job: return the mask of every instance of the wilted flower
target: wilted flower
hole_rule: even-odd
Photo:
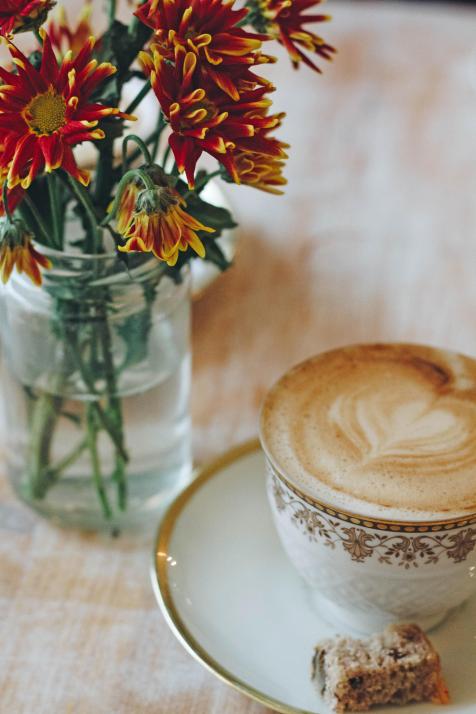
[[[81,50],[93,33],[92,27],[90,21],[92,10],[92,2],[87,0],[79,16],[79,21],[74,29],[70,26],[64,6],[60,6],[58,12],[58,19],[52,19],[48,28],[48,32],[52,45],[58,52],[60,56],[64,56],[70,49],[75,55]]]
[[[126,244],[117,248],[123,252],[151,252],[160,260],[171,266],[175,265],[180,251],[185,251],[190,247],[201,257],[205,257],[205,249],[197,233],[201,231],[211,233],[215,230],[204,225],[185,211],[186,203],[183,197],[174,189],[167,185],[156,185],[154,190],[141,188],[139,180],[130,182],[125,188],[120,200],[118,212],[117,229],[126,240]]]
[[[42,281],[40,266],[47,269],[51,267],[50,261],[43,255],[36,250],[32,243],[33,236],[28,230],[21,219],[10,220],[3,217],[0,221],[0,274],[3,284],[7,282],[14,268],[20,273],[26,273],[36,285],[40,285]]]
[[[279,124],[283,115],[267,115],[268,109],[272,102],[266,98],[267,87],[252,88],[242,93],[238,101],[233,101],[213,83],[199,85],[195,72],[197,65],[197,56],[178,45],[175,49],[175,65],[156,52],[141,55],[155,93],[160,103],[163,112],[169,121],[172,131],[169,141],[180,172],[185,171],[190,187],[194,186],[194,176],[196,164],[202,153],[206,152],[218,160],[226,169],[235,182],[240,182],[234,163],[233,153],[240,150],[251,151],[284,158],[285,154],[280,142],[267,136],[268,131]]]
[[[139,194],[144,188],[141,181],[130,181],[126,186],[122,194],[120,204],[118,211],[116,228],[118,233],[124,236],[128,231],[132,222]]]
[[[301,61],[316,71],[321,71],[313,61],[306,55],[304,51],[317,55],[327,60],[331,59],[336,50],[313,32],[305,27],[308,23],[324,22],[332,18],[326,14],[303,14],[308,10],[320,4],[325,0],[250,0],[248,4],[251,9],[250,17],[255,27],[279,42],[285,47],[290,56],[294,66],[297,67]]]
[[[55,0],[2,0],[0,10],[0,35],[7,36],[17,32],[27,31],[39,27],[46,19],[48,12],[55,4]]]
[[[140,20],[155,31],[152,43],[155,51],[166,59],[173,62],[175,58],[175,49],[179,46],[186,52],[192,52],[197,56],[199,73],[205,75],[233,99],[239,100],[238,80],[246,77],[265,86],[269,85],[268,81],[249,72],[250,67],[275,60],[259,52],[263,40],[268,39],[267,35],[251,33],[238,26],[248,13],[247,9],[233,10],[234,0],[227,2],[220,0],[149,0],[145,4],[141,5],[135,13]]]
[[[60,65],[56,60],[49,37],[44,34],[41,69],[36,69],[19,49],[12,44],[8,45],[17,72],[9,72],[0,67],[0,134],[0,142],[5,146],[0,162],[2,168],[8,167],[8,184],[11,189],[20,184],[26,190],[37,175],[45,170],[49,172],[61,168],[84,185],[89,184],[89,173],[78,168],[71,147],[87,140],[96,140],[104,138],[104,132],[97,127],[99,120],[105,117],[117,116],[127,118],[116,108],[92,102],[91,97],[99,85],[117,70],[111,63],[98,63],[92,57],[95,40],[90,38],[76,57],[69,51]]]

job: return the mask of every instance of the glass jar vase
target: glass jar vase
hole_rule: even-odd
[[[172,280],[159,262],[150,255],[131,255],[127,266],[114,255],[67,254],[40,248],[52,262],[52,269],[44,272],[42,287],[37,287],[22,275],[14,274],[1,293],[6,460],[11,483],[20,498],[42,515],[64,526],[115,531],[141,525],[148,516],[155,514],[191,478],[191,430],[189,410],[190,376],[190,321],[189,270],[183,269],[179,284]]]

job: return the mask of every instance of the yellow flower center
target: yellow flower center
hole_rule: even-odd
[[[47,93],[40,94],[33,98],[26,108],[24,114],[26,120],[31,130],[39,135],[48,135],[53,133],[66,124],[66,102],[63,96],[56,93],[50,89]]]

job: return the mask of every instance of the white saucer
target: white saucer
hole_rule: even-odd
[[[312,609],[306,587],[288,562],[276,535],[266,500],[264,459],[256,442],[234,450],[205,470],[171,506],[159,530],[152,580],[159,604],[172,630],[187,650],[206,667],[223,680],[252,698],[280,712],[306,714],[328,714],[328,709],[310,681],[310,661],[316,641],[344,631],[327,623]],[[445,708],[431,704],[378,708],[379,714],[436,714],[476,714],[476,600],[474,598],[431,634],[431,638],[441,655],[445,674],[453,702]]]

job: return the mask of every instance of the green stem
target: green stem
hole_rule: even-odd
[[[125,111],[126,114],[130,114],[139,106],[142,101],[147,95],[151,88],[151,84],[149,79],[144,84],[140,91],[133,101],[128,105]]]
[[[203,177],[195,184],[195,188],[187,192],[184,196],[185,200],[193,194],[198,192],[202,189],[214,178],[221,175],[221,168],[209,174],[207,174]]]
[[[28,454],[27,469],[31,494],[34,499],[43,499],[49,487],[49,469],[50,451],[54,430],[54,426],[57,420],[62,400],[52,394],[43,393],[36,400],[33,411],[30,424],[31,437]]]
[[[164,169],[165,171],[166,169],[166,165],[171,151],[171,147],[169,143],[164,153],[164,155],[162,165]]]
[[[109,434],[113,442],[123,459],[127,462],[129,458],[123,443],[122,435],[98,401],[94,401],[91,406],[96,410],[97,416],[103,427]],[[81,375],[81,378],[91,394],[99,396],[95,386],[93,377],[89,374],[88,370],[81,357],[79,347],[75,337],[70,332],[69,337],[71,348],[71,354]]]
[[[61,226],[60,209],[57,189],[56,178],[53,173],[47,174],[47,181],[49,197],[52,225],[54,247],[58,249],[62,249],[61,240]]]
[[[123,193],[128,183],[137,178],[139,178],[143,183],[146,189],[153,191],[155,190],[155,184],[149,175],[143,169],[131,169],[126,172],[119,183],[113,204],[109,210],[101,225],[105,225],[114,219],[117,213]]]
[[[69,186],[78,201],[82,206],[87,216],[91,228],[90,243],[88,247],[88,252],[92,254],[99,252],[100,242],[100,232],[93,204],[88,193],[84,187],[71,176],[66,173],[64,177],[60,174],[62,178]]]
[[[43,37],[42,37],[38,28],[35,28],[34,33],[41,47],[43,46]]]
[[[109,8],[108,12],[109,22],[111,25],[114,21],[116,16],[116,4],[117,4],[116,0],[109,0],[108,5],[109,3]]]
[[[109,520],[112,516],[112,512],[103,480],[101,470],[97,446],[97,439],[98,431],[96,421],[96,414],[94,410],[94,403],[89,403],[86,408],[87,438],[91,459],[91,464],[93,473],[93,477],[100,500],[104,516]]]
[[[57,481],[58,481],[62,473],[77,460],[88,446],[88,441],[85,437],[72,451],[54,466],[53,466],[48,469],[48,479],[51,485]]]
[[[48,245],[50,241],[49,233],[41,216],[34,202],[31,198],[28,193],[24,193],[24,199],[23,199],[37,224],[44,239],[45,245]]]
[[[96,175],[94,193],[94,198],[96,206],[107,206],[111,200],[111,196],[115,181],[113,166],[114,162],[114,139],[106,137],[97,147],[99,152],[99,158],[96,169]]]
[[[138,26],[141,24],[139,19],[134,15],[128,29],[128,33],[131,35],[135,35],[137,31]],[[137,5],[139,7],[144,4],[148,0],[140,0]]]
[[[6,217],[10,224],[11,222],[12,224],[12,218],[9,207],[8,196],[8,187],[7,180],[5,180],[3,184],[2,193],[2,197],[4,210]]]
[[[136,143],[145,160],[146,164],[150,166],[153,162],[151,154],[148,149],[145,143],[141,138],[134,134],[130,134],[125,137],[123,141],[122,148],[122,165],[123,173],[126,173],[127,169],[128,160],[127,155],[127,147],[129,142],[132,141]]]
[[[154,143],[157,139],[157,144],[160,137],[160,133],[161,135],[163,129],[166,125],[165,122],[164,127],[156,129],[146,138],[144,143],[148,146],[148,145]],[[137,149],[131,153],[128,157],[127,162],[128,166],[129,166],[140,157],[142,153],[140,149]],[[155,159],[155,155],[156,154],[152,153],[153,159]]]
[[[157,156],[160,140],[162,133],[167,123],[164,115],[162,111],[160,111],[157,129],[155,133],[156,134],[151,152],[153,160],[154,162]]]
[[[103,314],[100,318],[99,327],[99,333],[103,357],[107,387],[108,399],[110,412],[122,441],[124,441],[121,401],[117,395],[117,387],[116,372],[112,354],[112,344],[111,335],[107,319],[107,315]],[[127,502],[127,485],[125,469],[126,462],[121,454],[117,451],[116,456],[116,464],[113,477],[117,483],[118,493],[118,503],[119,507],[123,512],[126,508]]]

